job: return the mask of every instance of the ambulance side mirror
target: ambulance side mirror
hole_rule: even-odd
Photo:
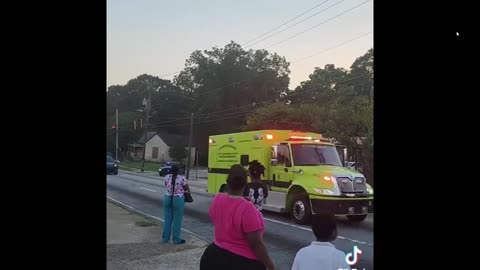
[[[278,160],[276,159],[271,159],[271,166],[277,166],[278,164]]]

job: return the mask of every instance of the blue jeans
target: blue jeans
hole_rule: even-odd
[[[184,208],[185,203],[183,197],[173,196],[173,201],[171,196],[165,194],[163,202],[164,220],[164,225],[162,237],[162,243],[168,243],[171,237],[172,233],[172,226],[173,228],[173,243],[179,243],[183,240],[180,238],[182,221],[183,220]]]

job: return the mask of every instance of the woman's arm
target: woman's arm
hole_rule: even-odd
[[[188,184],[185,184],[183,187],[184,191],[186,192],[190,192],[190,189]]]
[[[190,192],[190,189],[186,178],[184,177],[182,177],[183,184],[183,188],[184,192]]]
[[[259,229],[258,231],[247,233],[247,236],[248,242],[255,254],[263,263],[267,268],[269,270],[274,270],[275,268],[268,254],[268,252],[261,236],[261,233]]]

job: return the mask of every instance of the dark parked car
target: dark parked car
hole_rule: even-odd
[[[113,159],[112,157],[108,156],[107,157],[106,166],[107,174],[112,174],[117,175],[118,173],[118,162]]]
[[[185,165],[180,163],[174,162],[166,162],[164,165],[159,168],[159,176],[162,177],[166,176],[167,174],[171,174],[171,169],[172,165],[176,164],[177,165],[180,167],[180,174],[184,174],[185,172]]]

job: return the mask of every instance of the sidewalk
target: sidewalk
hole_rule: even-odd
[[[186,244],[181,245],[167,244],[161,244],[162,224],[158,224],[118,206],[107,200],[107,270],[151,270],[184,269],[188,270],[198,269],[201,257],[205,248],[208,243],[194,236],[182,231],[182,238],[186,239]]]

